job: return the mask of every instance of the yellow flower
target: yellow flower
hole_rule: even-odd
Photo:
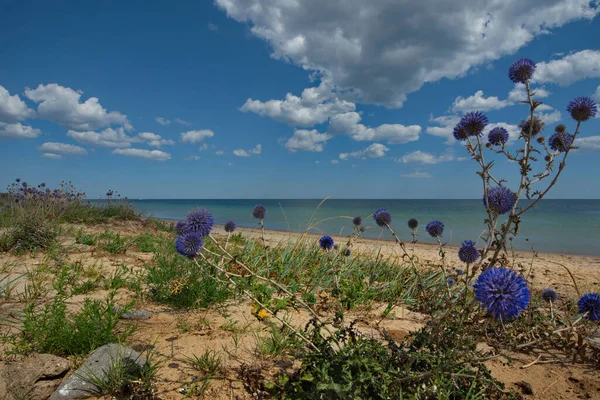
[[[268,313],[267,310],[263,309],[262,309],[257,313],[257,317],[260,319],[265,319]]]

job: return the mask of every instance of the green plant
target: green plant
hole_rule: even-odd
[[[213,376],[222,370],[222,359],[221,355],[217,352],[209,348],[199,355],[201,356],[193,355],[190,357],[186,357],[186,362],[195,369],[201,372],[205,376]]]
[[[154,252],[156,248],[156,239],[153,235],[145,233],[135,238],[135,242],[137,249],[141,252]]]
[[[130,244],[125,238],[121,237],[119,233],[105,232],[99,236],[99,247],[100,249],[112,254],[126,254],[127,249]]]
[[[96,245],[97,241],[97,239],[94,235],[90,234],[84,233],[81,231],[79,231],[76,236],[76,243],[85,245],[92,246]]]
[[[302,344],[294,334],[285,327],[281,328],[274,325],[269,325],[268,333],[265,335],[256,334],[257,345],[256,349],[257,355],[264,356],[278,357],[298,349],[302,347]]]
[[[58,230],[53,224],[39,217],[30,216],[18,220],[11,230],[3,234],[2,239],[0,239],[0,250],[5,251],[11,250],[19,255],[27,252],[36,252],[50,247],[55,241],[58,235]]]

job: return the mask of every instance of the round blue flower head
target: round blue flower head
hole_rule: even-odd
[[[582,296],[578,302],[578,307],[580,315],[581,314],[587,313],[586,318],[592,321],[600,321],[600,294],[596,293],[589,293]]]
[[[541,296],[544,301],[549,302],[556,302],[558,298],[558,295],[554,290],[550,289],[546,289],[543,291]]]
[[[182,255],[189,257],[193,257],[199,254],[200,251],[203,246],[203,242],[202,238],[199,233],[195,232],[190,232],[178,237],[175,244],[176,250]]]
[[[322,236],[319,240],[319,244],[322,249],[326,250],[330,250],[334,245],[334,241],[330,236],[324,235],[326,236]]]
[[[252,212],[252,214],[255,218],[260,219],[264,219],[267,214],[267,210],[266,210],[265,206],[264,206],[260,204],[256,204]]]
[[[577,97],[568,104],[567,109],[571,116],[575,121],[582,122],[586,121],[590,118],[595,116],[597,112],[597,105],[591,98],[587,97]]]
[[[236,228],[236,224],[232,221],[227,221],[224,226],[224,230],[229,233],[233,232]]]
[[[203,236],[209,235],[212,229],[214,222],[213,218],[210,212],[203,208],[199,208],[196,210],[188,212],[186,223],[187,221],[187,225],[186,232],[196,232]]]
[[[16,182],[18,183],[22,180],[20,178],[16,178]]]
[[[468,240],[463,242],[461,247],[458,252],[459,259],[463,262],[469,264],[473,263],[479,259],[480,255],[479,251],[475,248],[475,242]]]
[[[418,220],[411,218],[408,222],[408,227],[412,230],[416,229],[418,226]]]
[[[453,130],[453,135],[456,140],[462,141],[467,139],[469,135],[464,126],[460,123],[458,123]]]
[[[348,257],[349,256],[351,255],[351,250],[350,248],[346,248],[343,252],[344,256]]]
[[[498,215],[502,215],[511,210],[514,205],[516,201],[516,197],[514,193],[509,189],[502,186],[498,186],[488,190],[488,203],[489,209],[493,212]],[[484,205],[486,205],[485,196],[483,200]]]
[[[536,67],[536,64],[531,59],[525,58],[521,58],[513,63],[509,68],[509,72],[508,75],[511,81],[515,83],[524,83],[532,77]]]
[[[380,208],[374,212],[373,217],[375,221],[380,227],[384,227],[390,224],[391,222],[391,214],[384,208]]]
[[[357,216],[353,218],[353,224],[356,226],[360,226],[362,223],[362,218],[359,216]]]
[[[175,232],[179,235],[184,235],[187,230],[187,223],[185,220],[181,220],[177,222],[175,226]]]
[[[444,224],[437,220],[436,220],[429,222],[426,226],[426,231],[433,237],[438,237],[442,236],[444,228]]]
[[[464,275],[464,270],[462,269],[456,269],[456,272],[457,276],[461,276]]]
[[[508,132],[505,128],[501,127],[494,127],[488,134],[488,142],[493,145],[500,146],[504,144],[508,141],[509,137],[509,133]]]
[[[456,282],[455,283],[455,279],[451,278],[448,278],[447,281],[448,286],[454,286]]]
[[[521,129],[521,134],[525,137],[529,137],[530,131],[531,129],[531,135],[534,136],[541,132],[545,128],[545,123],[538,117],[533,115],[533,120],[529,118],[520,122],[519,126]]]
[[[507,320],[514,318],[520,314],[528,305],[530,300],[530,292],[524,278],[513,270],[503,267],[497,268],[493,267],[486,270],[479,276],[474,286],[475,297],[487,311],[491,315],[496,319]]]
[[[548,140],[548,144],[553,151],[566,152],[571,146],[573,142],[573,136],[566,132],[555,132]]]
[[[482,112],[476,111],[478,112],[470,112],[465,114],[461,119],[459,123],[464,129],[468,136],[480,136],[483,132],[488,123],[488,119]]]

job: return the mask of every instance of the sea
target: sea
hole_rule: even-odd
[[[367,228],[363,237],[393,240],[390,233],[376,225],[372,217],[373,212],[379,208],[386,208],[392,215],[392,227],[402,240],[410,241],[411,237],[407,222],[412,217],[419,221],[418,233],[420,242],[434,243],[434,239],[427,234],[424,228],[429,221],[438,220],[444,223],[443,243],[457,247],[465,240],[478,240],[485,229],[484,219],[486,214],[481,200],[353,200],[345,199],[313,200],[274,199],[222,200],[183,199],[179,200],[130,200],[133,207],[145,215],[163,219],[178,220],[184,218],[188,211],[202,206],[212,213],[216,224],[223,224],[230,220],[243,227],[259,227],[258,221],[250,215],[255,204],[263,204],[267,209],[267,215],[264,221],[266,229],[300,232],[306,230],[312,220],[310,232],[333,235],[347,235],[353,230],[352,217],[361,216]],[[600,200],[564,200],[544,199],[523,215],[518,236],[513,240],[512,245],[516,250],[532,250],[543,252],[600,256]],[[521,201],[520,205],[527,205],[528,201]]]

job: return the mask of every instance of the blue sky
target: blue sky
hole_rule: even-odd
[[[316,1],[226,0],[191,2],[37,2],[0,0],[0,188],[9,185],[15,178],[54,185],[69,179],[92,199],[112,188],[132,198],[321,198],[331,195],[336,198],[480,198],[481,184],[464,148],[451,137],[452,128],[463,113],[482,109],[491,122],[507,128],[516,139],[519,121],[529,112],[519,101],[519,90],[507,77],[508,66],[522,56],[538,62],[533,84],[546,107],[542,111],[547,138],[558,123],[576,127],[564,108],[574,96],[589,96],[600,102],[600,8],[596,2],[573,0],[544,2],[508,0],[502,3],[466,1],[448,6],[444,2],[328,1],[326,6]],[[583,124],[579,150],[570,155],[565,172],[549,198],[599,198],[600,118],[595,118]],[[516,186],[515,165],[498,159],[494,175],[508,177],[508,186]]]

